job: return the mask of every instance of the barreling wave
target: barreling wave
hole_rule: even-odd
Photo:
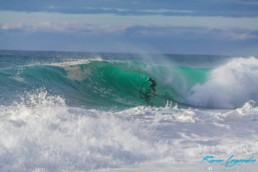
[[[60,63],[52,63],[41,65],[40,64],[5,68],[0,70],[0,89],[5,91],[1,93],[2,102],[11,102],[18,96],[25,91],[29,91],[43,87],[53,93],[64,97],[67,103],[75,106],[98,107],[133,107],[142,105],[165,106],[168,100],[186,106],[209,108],[233,108],[241,106],[246,102],[250,100],[258,101],[258,95],[256,90],[258,87],[258,60],[254,58],[238,58],[232,59],[226,63],[214,68],[200,68],[185,66],[174,65],[173,63],[166,63],[158,64],[141,61],[126,60],[122,61],[102,60],[101,58],[95,59],[79,60]],[[153,94],[150,89],[150,82],[146,81],[150,77],[154,78],[157,82],[156,94]]]
[[[168,100],[179,101],[184,102],[184,97],[181,96],[182,92],[181,87],[192,87],[188,85],[193,85],[198,82],[203,82],[207,71],[206,69],[197,69],[186,67],[180,67],[149,64],[137,61],[107,61],[99,59],[92,60],[82,60],[70,62],[46,64],[47,65],[32,65],[10,68],[0,71],[0,79],[2,81],[1,87],[7,92],[3,93],[6,97],[11,95],[15,92],[19,92],[28,91],[42,87],[65,97],[68,102],[77,105],[83,105],[91,107],[130,107],[142,105],[149,105],[164,106]],[[147,81],[148,77],[152,77],[158,82],[157,90],[157,94],[152,94],[149,87],[150,83]],[[150,99],[147,100],[143,97],[150,95]]]

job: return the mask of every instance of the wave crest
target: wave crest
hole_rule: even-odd
[[[188,101],[192,104],[201,106],[205,107],[226,108],[233,108],[242,106],[246,102],[250,100],[258,101],[258,94],[257,90],[258,86],[258,60],[253,57],[248,58],[239,58],[233,59],[226,63],[212,70],[206,82],[202,84],[197,84],[191,89],[192,93],[188,98]]]

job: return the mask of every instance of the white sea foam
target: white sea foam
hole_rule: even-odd
[[[103,59],[99,56],[98,56],[94,58],[85,59],[81,59],[71,60],[63,62],[51,63],[50,65],[63,67],[68,66],[74,66],[83,64],[87,64],[93,61],[103,61]]]
[[[74,60],[65,62],[55,63],[50,64],[54,66],[62,67],[66,70],[68,78],[74,80],[81,81],[88,77],[90,74],[91,76],[91,70],[88,68],[86,68],[82,69],[80,65],[87,64],[94,61],[102,61],[104,60],[100,57],[94,57],[96,58],[88,59],[82,59]]]
[[[188,101],[192,104],[205,107],[233,108],[242,106],[246,102],[250,100],[258,101],[258,94],[257,90],[258,86],[258,59],[252,57],[249,58],[236,58],[232,59],[227,63],[220,66],[214,69],[211,73],[208,79],[205,83],[194,86],[191,91],[191,95],[188,97]]]
[[[253,102],[247,103],[242,109],[219,111],[212,111],[193,109],[182,109],[175,107],[166,107],[162,108],[148,107],[141,106],[121,111],[105,111],[99,110],[68,107],[64,99],[59,96],[51,96],[44,88],[36,91],[28,93],[19,101],[13,103],[13,106],[0,106],[0,171],[84,171],[106,169],[122,169],[121,171],[129,170],[143,171],[151,167],[159,171],[176,168],[180,172],[180,165],[190,166],[194,163],[195,172],[202,168],[200,164],[202,160],[203,156],[211,154],[222,157],[226,157],[232,154],[238,156],[243,156],[256,155],[258,158],[258,127],[257,123],[258,115],[258,109]],[[237,116],[237,118],[232,118],[232,116]]]

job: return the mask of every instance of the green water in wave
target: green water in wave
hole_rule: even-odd
[[[127,107],[143,105],[165,106],[167,100],[182,102],[184,103],[185,99],[184,94],[181,89],[183,84],[187,84],[185,89],[189,89],[195,84],[204,82],[209,71],[208,69],[184,67],[174,67],[171,74],[171,68],[167,66],[158,66],[135,62],[117,62],[95,61],[87,64],[76,65],[67,67],[64,67],[69,78],[80,85],[80,91],[88,104],[100,106],[113,106],[120,107],[122,106]],[[151,83],[146,81],[149,77],[154,78],[157,82],[156,95],[152,94],[149,87]],[[143,95],[148,94],[151,99],[146,100]],[[173,82],[168,82],[172,77]],[[145,92],[142,94],[142,89]]]
[[[68,103],[74,106],[84,106],[92,108],[107,107],[127,108],[141,105],[164,106],[168,100],[184,103],[186,103],[186,97],[190,89],[196,84],[204,82],[210,69],[195,68],[179,66],[175,66],[147,64],[139,61],[124,61],[120,62],[114,61],[88,61],[90,62],[60,64],[44,65],[36,65],[10,68],[0,71],[0,80],[3,81],[1,86],[6,93],[1,93],[3,97],[11,97],[16,94],[18,95],[25,91],[31,91],[42,87],[49,91],[52,94],[62,95]],[[146,81],[150,76],[157,81],[156,93],[157,95],[152,94],[149,87],[151,83]],[[150,97],[147,101],[143,96],[142,90]]]

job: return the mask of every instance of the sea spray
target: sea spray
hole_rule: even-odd
[[[222,108],[235,108],[240,106],[244,103],[250,100],[258,101],[258,95],[257,91],[258,85],[258,60],[253,57],[248,58],[238,58],[232,59],[226,63],[213,69],[209,75],[207,80],[202,84],[196,84],[192,89],[192,94],[188,97],[189,103],[205,107]]]
[[[149,132],[139,126],[138,121],[132,122],[123,120],[114,116],[112,111],[108,112],[68,107],[63,99],[59,96],[52,96],[44,89],[40,89],[25,94],[19,102],[15,102],[13,106],[1,107],[1,117],[0,126],[2,131],[0,146],[1,157],[0,162],[2,171],[8,170],[32,171],[38,168],[52,171],[73,170],[88,170],[98,168],[116,167],[143,162],[164,156],[159,151],[161,145],[148,142]]]
[[[182,161],[189,161],[193,162],[205,154],[214,153],[222,155],[227,153],[244,154],[257,153],[258,149],[258,145],[253,142],[255,138],[255,134],[250,134],[243,137],[245,125],[238,125],[244,122],[253,130],[257,130],[257,125],[249,118],[257,119],[257,109],[256,107],[244,112],[246,114],[238,120],[229,121],[227,113],[212,112],[190,109],[182,109],[171,107],[137,107],[121,111],[105,111],[93,109],[85,109],[67,106],[64,99],[59,96],[52,95],[44,89],[41,89],[26,93],[24,97],[10,106],[1,106],[1,115],[0,126],[1,130],[0,149],[0,166],[2,171],[32,171],[36,169],[51,171],[60,171],[64,170],[73,171],[120,167],[158,161],[172,164],[176,164]],[[231,133],[237,141],[226,143],[232,138],[227,138],[227,133]],[[239,113],[236,111],[230,111],[231,115]]]

